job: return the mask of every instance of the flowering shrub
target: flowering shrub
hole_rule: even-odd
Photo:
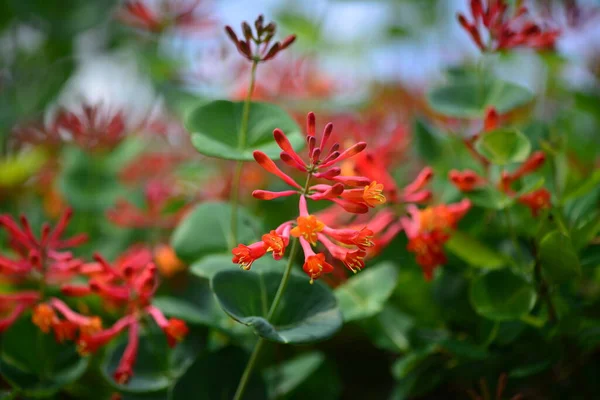
[[[600,257],[599,44],[586,39],[586,64],[569,54],[569,38],[598,23],[599,9],[586,3],[489,0],[430,1],[425,8],[412,2],[374,2],[369,10],[335,1],[325,11],[288,5],[274,11],[272,23],[261,14],[238,31],[222,22],[235,16],[228,4],[200,0],[76,1],[43,0],[0,5],[0,329],[0,395],[7,398],[160,399],[446,399],[594,398],[600,391],[595,354],[599,348]],[[395,57],[409,58],[410,48],[421,48],[417,72],[436,70],[422,82]],[[452,53],[450,64],[438,65],[420,56],[437,49],[440,54]],[[393,66],[393,77],[385,76],[379,65]],[[443,46],[425,40],[435,34]]]

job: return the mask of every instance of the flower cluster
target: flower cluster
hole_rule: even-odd
[[[448,241],[450,237],[450,232],[455,229],[458,222],[467,212],[470,208],[471,204],[469,200],[465,199],[460,202],[454,204],[431,206],[421,210],[413,205],[409,205],[407,209],[409,216],[401,218],[400,222],[409,240],[407,247],[408,250],[416,254],[416,261],[422,267],[426,279],[431,280],[433,276],[433,272],[436,267],[446,263],[446,258],[443,248],[444,243]]]
[[[370,208],[384,203],[383,185],[362,176],[342,176],[340,168],[333,165],[360,153],[367,145],[362,141],[341,152],[339,143],[334,143],[327,150],[327,144],[333,130],[333,124],[327,124],[319,141],[316,137],[316,120],[313,112],[307,115],[307,138],[309,158],[306,162],[293,148],[287,136],[280,129],[275,129],[274,137],[281,150],[280,158],[284,163],[306,174],[307,178],[304,188],[284,172],[264,152],[254,151],[254,157],[261,167],[283,180],[295,189],[277,192],[256,190],[252,193],[255,198],[267,200],[299,194],[299,216],[294,220],[285,222],[267,234],[263,235],[262,240],[248,246],[241,244],[231,251],[234,256],[232,261],[249,270],[254,261],[269,252],[273,252],[273,257],[277,260],[282,258],[290,241],[290,236],[298,239],[304,252],[305,260],[303,270],[310,278],[311,283],[322,275],[333,271],[333,266],[327,262],[324,253],[315,253],[313,246],[320,242],[332,257],[342,262],[349,270],[356,272],[364,268],[366,249],[373,246],[373,232],[365,225],[356,229],[335,229],[327,225],[308,211],[307,199],[332,201],[350,213],[364,214]],[[311,179],[320,179],[333,184],[319,183],[311,186]]]
[[[225,27],[226,33],[236,46],[240,54],[250,61],[255,62],[264,62],[274,58],[277,54],[291,45],[296,39],[296,35],[291,35],[287,37],[281,42],[276,42],[271,46],[270,44],[276,32],[276,25],[272,22],[266,25],[264,23],[264,18],[261,14],[254,23],[255,33],[247,22],[242,23],[243,40],[238,39],[237,35],[229,25]],[[256,46],[253,50],[252,42]]]
[[[207,10],[200,7],[201,0],[163,0],[159,1],[137,0],[126,0],[116,14],[117,19],[123,23],[132,27],[153,33],[162,33],[166,28],[174,27],[181,30],[190,31],[194,31],[203,30],[212,26],[213,23]]]
[[[550,192],[544,188],[537,189],[529,193],[519,194],[512,189],[512,185],[525,176],[537,171],[544,164],[546,156],[544,152],[537,151],[532,154],[512,172],[507,171],[503,171],[499,180],[495,185],[501,192],[510,197],[516,197],[518,202],[529,207],[533,216],[537,216],[540,210],[549,208],[551,205]],[[494,186],[494,184],[484,177],[472,170],[467,170],[459,171],[454,169],[450,171],[448,176],[451,182],[462,192],[471,192],[486,186]],[[482,135],[496,128],[498,124],[498,114],[494,108],[490,108],[486,113]],[[475,135],[473,138],[465,140],[466,146],[478,161],[486,168],[491,164],[483,155],[476,152],[474,148],[474,142],[479,135]]]
[[[109,328],[91,333],[80,335],[77,343],[79,352],[83,355],[93,353],[124,331],[128,330],[128,343],[114,376],[117,382],[124,384],[131,378],[137,355],[140,325],[144,316],[149,315],[165,333],[169,346],[172,347],[187,335],[188,329],[183,321],[173,318],[167,320],[160,310],[150,304],[158,285],[157,269],[152,260],[152,253],[144,248],[133,248],[118,259],[112,265],[97,253],[94,257],[96,262],[83,264],[80,270],[81,274],[88,276],[90,281],[85,285],[63,285],[61,289],[63,293],[73,296],[82,296],[94,293],[101,297],[108,307],[124,310],[124,315]]]
[[[55,286],[69,280],[76,275],[83,262],[75,257],[68,249],[83,244],[88,238],[84,235],[78,235],[68,238],[62,238],[73,213],[68,209],[61,217],[53,230],[47,223],[42,226],[40,238],[35,236],[28,220],[24,215],[20,219],[20,225],[9,215],[0,215],[0,224],[8,233],[8,243],[13,253],[12,257],[0,255],[0,275],[9,282],[24,289],[0,295],[0,312],[6,315],[0,319],[0,332],[6,330],[23,314],[30,308],[33,312],[32,321],[45,333],[53,331],[58,341],[73,339],[78,329],[82,332],[92,331],[101,327],[99,318],[83,316],[70,309],[63,301],[53,298],[45,299],[43,291],[31,289],[36,286],[42,287]]]
[[[461,25],[468,33],[481,51],[497,51],[520,47],[527,47],[539,49],[553,48],[560,33],[558,30],[549,29],[545,30],[538,24],[529,19],[529,14],[526,7],[520,6],[515,9],[513,15],[508,14],[508,3],[504,0],[487,0],[487,4],[482,0],[470,0],[470,7],[472,19],[470,22],[463,14],[458,14],[458,19]],[[489,38],[487,42],[481,25],[488,31]]]
[[[77,342],[80,353],[87,354],[106,344],[123,330],[128,329],[130,341],[115,374],[115,379],[120,383],[125,383],[132,375],[137,352],[141,319],[146,315],[151,316],[165,333],[171,347],[186,336],[188,329],[184,322],[176,319],[167,320],[160,311],[151,305],[151,299],[158,286],[157,269],[152,261],[152,253],[147,249],[135,248],[125,254],[112,266],[99,255],[95,255],[96,262],[88,263],[76,258],[67,249],[75,247],[86,241],[86,235],[78,235],[68,238],[63,237],[72,213],[69,208],[61,217],[53,230],[48,224],[43,224],[39,238],[35,236],[26,217],[21,217],[20,225],[8,215],[0,215],[0,225],[8,232],[9,238],[8,242],[14,256],[0,256],[0,275],[16,287],[24,286],[23,290],[0,294],[0,332],[6,330],[30,308],[32,312],[31,321],[44,333],[52,332],[59,343],[68,340]],[[55,297],[47,297],[45,287],[59,287],[62,294],[69,297],[78,297],[93,294],[99,295],[109,307],[123,310],[125,315],[109,328],[103,329],[100,317],[83,315],[71,309],[67,303]],[[73,278],[87,275],[89,279],[87,284],[72,284]]]

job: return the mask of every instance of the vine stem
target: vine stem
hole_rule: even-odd
[[[230,230],[231,238],[230,242],[231,247],[235,246],[238,238],[237,231],[239,194],[239,190],[243,165],[244,161],[238,160],[236,164],[231,191],[231,221]],[[249,87],[244,103],[243,108],[238,143],[238,149],[242,150],[246,147],[249,115],[251,100],[255,85],[258,60],[254,60],[252,64]]]
[[[548,309],[549,319],[551,323],[555,323],[557,320],[557,313],[552,300],[547,281],[542,277],[541,263],[538,256],[537,246],[533,242],[533,250],[535,259],[534,270],[534,277],[538,285],[538,292],[541,299],[545,302]]]
[[[281,301],[291,274],[294,259],[298,250],[299,239],[294,237],[291,247],[287,264],[274,299],[268,312],[266,319],[270,322],[274,316],[277,309]],[[262,337],[259,337],[245,368],[235,393],[234,400],[241,400],[248,382],[248,381],[265,341]],[[309,173],[305,183],[302,195],[307,193],[312,174]]]

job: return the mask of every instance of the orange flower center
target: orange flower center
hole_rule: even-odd
[[[313,215],[305,216],[301,216],[297,218],[297,226],[293,228],[290,232],[292,236],[297,237],[301,236],[310,243],[314,246],[317,242],[317,234],[324,230],[325,224],[320,221]]]
[[[243,245],[240,245],[231,251],[234,255],[232,262],[239,264],[241,268],[245,270],[249,270],[254,260],[250,254],[250,250],[247,246]]]
[[[262,235],[262,239],[266,246],[266,250],[267,252],[271,251],[278,256],[282,256],[285,245],[284,239],[275,232],[277,231],[271,230],[270,233]]]
[[[325,258],[324,254],[320,253],[315,255],[308,257],[304,265],[304,271],[309,275],[310,279],[310,283],[313,285],[314,279],[318,279],[321,275],[323,271],[325,262]]]
[[[50,330],[56,317],[54,310],[49,305],[45,304],[38,304],[34,309],[32,317],[32,321],[41,331],[48,334]]]
[[[386,199],[382,192],[383,192],[383,184],[379,184],[378,185],[376,181],[372,181],[369,185],[365,186],[363,194],[363,199],[367,205],[373,207],[385,203]]]

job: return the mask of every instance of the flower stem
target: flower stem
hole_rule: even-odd
[[[274,316],[283,296],[285,290],[292,270],[293,264],[298,248],[299,238],[294,238],[292,243],[290,252],[288,258],[288,262],[274,299],[267,314],[266,319],[270,322]],[[250,376],[263,345],[266,340],[261,337],[259,337],[244,371],[235,393],[234,400],[241,400]],[[310,172],[307,176],[302,195],[307,193],[312,175]]]
[[[282,298],[290,276],[295,256],[298,249],[298,239],[294,238],[289,256],[287,265],[283,276],[272,304],[266,317],[267,321],[271,321]],[[244,371],[235,393],[234,400],[241,400],[247,384],[259,354],[265,341],[262,337],[259,337]]]
[[[237,232],[239,192],[241,177],[243,166],[243,161],[236,161],[236,166],[232,183],[231,194],[231,227],[230,231],[231,237],[230,244],[233,248],[237,242],[238,237]],[[249,87],[244,103],[243,107],[241,123],[238,141],[238,149],[242,150],[246,147],[249,115],[252,95],[255,86],[256,72],[258,64],[258,60],[254,60],[252,64]]]

